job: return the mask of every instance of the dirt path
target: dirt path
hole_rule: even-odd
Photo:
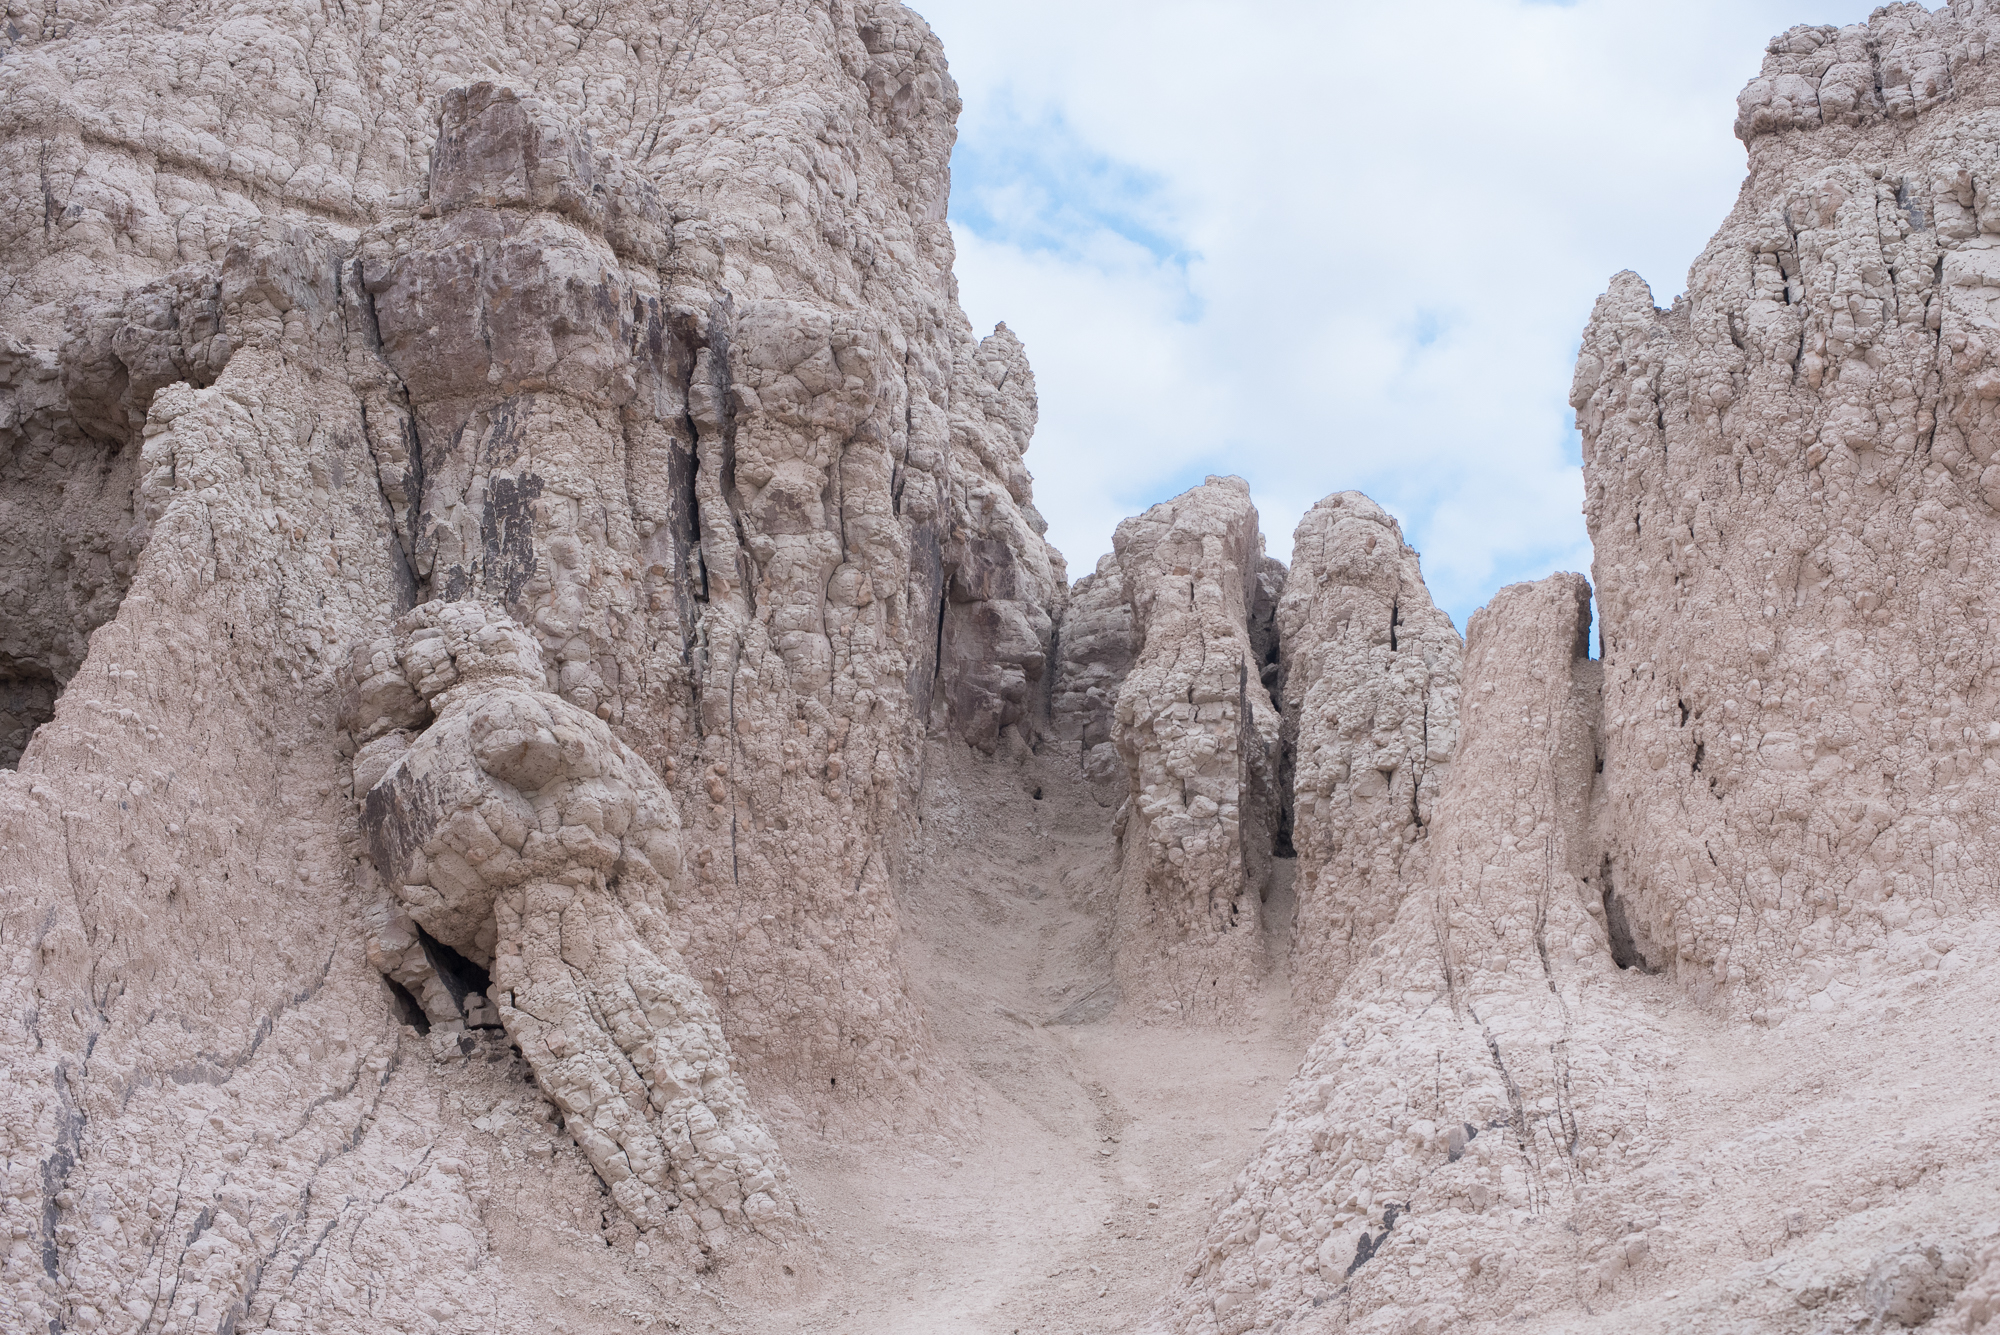
[[[1137,1330],[1193,1255],[1213,1201],[1248,1158],[1305,1046],[1292,1024],[1282,965],[1290,916],[1289,861],[1270,889],[1271,969],[1261,1014],[1244,1033],[1225,1035],[1126,1025],[1111,1017],[1108,934],[1112,887],[1111,811],[1098,805],[1075,772],[1073,754],[977,766],[933,748],[925,794],[926,853],[904,905],[910,973],[942,1054],[965,1069],[975,1096],[974,1139],[959,1150],[911,1142],[909,1154],[801,1146],[792,1150],[794,1170],[818,1206],[833,1285],[808,1307],[777,1317],[770,1329],[800,1332],[1103,1332]]]
[[[1218,1197],[1249,1160],[1309,1037],[1291,1024],[1284,969],[1270,969],[1260,1015],[1233,1036],[1129,1025],[1111,1015],[1108,935],[1112,888],[1111,811],[1097,805],[1062,755],[976,766],[933,749],[925,792],[927,846],[913,863],[904,911],[907,966],[942,1060],[963,1075],[968,1135],[867,1140],[787,1133],[786,1150],[819,1221],[826,1275],[809,1299],[776,1313],[724,1304],[710,1330],[806,1335],[1071,1335],[1141,1331],[1196,1253]],[[1582,1330],[1599,1287],[1610,1286],[1631,1329],[1679,1329],[1671,1312],[1740,1310],[1756,1329],[1778,1329],[1840,1292],[1854,1312],[1853,1258],[1966,1233],[1966,1210],[1984,1211],[1997,1190],[1990,1165],[1964,1162],[1963,1144],[2000,1134],[2000,1037],[1977,1021],[2000,995],[2000,931],[1978,930],[1937,968],[1859,967],[1881,1004],[1869,1012],[1794,1015],[1772,1031],[1713,1018],[1687,1006],[1668,980],[1631,976],[1660,1029],[1645,1080],[1648,1115],[1667,1119],[1673,1138],[1658,1160],[1679,1167],[1633,1197],[1622,1245],[1640,1259],[1614,1274],[1596,1251],[1578,1261]],[[1294,863],[1281,862],[1266,903],[1268,959],[1284,961]],[[1478,1263],[1503,1278],[1515,1258],[1497,1231]],[[1933,1033],[1937,1013],[1968,1017],[1944,1044]]]

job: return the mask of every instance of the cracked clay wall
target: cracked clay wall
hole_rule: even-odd
[[[1221,1025],[1242,1019],[1264,960],[1260,897],[1278,821],[1278,719],[1251,630],[1265,557],[1247,482],[1235,477],[1210,477],[1204,484],[1118,525],[1113,547],[1133,628],[1134,656],[1114,699],[1111,739],[1124,763],[1129,789],[1114,823],[1120,842],[1115,974],[1123,1003],[1147,1019]]]
[[[586,1272],[605,1233],[643,1231],[666,1269],[598,1277],[671,1306],[700,1265],[803,1245],[762,1225],[791,1208],[752,1105],[868,1133],[948,1121],[955,1098],[902,982],[894,893],[923,737],[935,727],[988,750],[1046,717],[1045,668],[1066,587],[1020,462],[1034,423],[1033,378],[1011,333],[975,340],[952,294],[946,170],[958,102],[934,36],[899,4],[791,6],[733,0],[565,10],[494,5],[133,9],[106,3],[12,16],[0,69],[6,483],[0,514],[0,726],[0,841],[5,847],[7,1217],[18,1243],[0,1273],[10,1323],[175,1329],[314,1319],[322,1329],[395,1327],[477,1308],[531,1324],[545,1295],[510,1223],[539,1215],[596,1221],[552,1253]],[[406,669],[415,639],[464,620],[459,607],[525,653],[509,701],[577,750],[556,778],[464,750]],[[508,1083],[545,1092],[524,1161],[454,1129],[509,1115]],[[640,809],[679,843],[656,893],[615,874]],[[554,1023],[548,1060],[513,1057],[534,986],[604,1020]],[[465,805],[438,812],[397,785],[410,756],[458,769]],[[574,988],[542,976],[561,921],[604,957]],[[692,1069],[719,1130],[650,1121]],[[372,840],[361,808],[383,794],[415,843]],[[622,1019],[587,999],[640,975],[655,981]],[[527,809],[568,852],[527,853]],[[463,909],[437,919],[425,886]]]
[[[1604,623],[1606,864],[1642,960],[1733,1014],[1773,1021],[1801,1007],[1833,1008],[1868,976],[1934,961],[1931,933],[1993,901],[1991,810],[2000,701],[1990,590],[2000,525],[1993,389],[2000,381],[2000,275],[1988,192],[2000,174],[2000,85],[1989,54],[2000,18],[1988,5],[1956,3],[1934,13],[1899,4],[1852,28],[1795,28],[1773,40],[1762,74],[1741,95],[1737,131],[1749,150],[1749,177],[1730,216],[1691,270],[1686,295],[1662,312],[1635,274],[1619,274],[1589,321],[1572,394],[1583,436],[1589,524]]]

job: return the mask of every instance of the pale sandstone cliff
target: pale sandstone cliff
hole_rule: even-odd
[[[1327,497],[1299,525],[1291,571],[1264,556],[1247,485],[1218,477],[1133,519],[1074,590],[1031,497],[1034,377],[1011,331],[975,339],[955,301],[945,210],[956,98],[935,38],[896,3],[646,5],[11,9],[0,67],[0,767],[0,1325],[12,1330],[1098,1330],[1981,1329],[2000,1315],[1993,1002],[2000,989],[1987,853],[1996,707],[1986,629],[1996,486],[1991,239],[2000,14],[1979,0],[1781,36],[1740,106],[1752,177],[1671,312],[1621,274],[1586,330],[1576,381],[1604,658],[1589,658],[1589,586],[1572,574],[1502,591],[1458,640],[1391,517],[1356,492]]]
[[[1883,11],[1866,29],[1796,29],[1774,42],[1764,76],[1745,91],[1738,131],[1748,140],[1752,177],[1730,218],[1690,272],[1687,295],[1663,313],[1633,274],[1619,275],[1592,315],[1572,392],[1585,438],[1588,513],[1606,622],[1606,862],[1616,896],[1629,904],[1636,951],[1739,1016],[1776,1017],[1804,1004],[1835,1008],[1859,975],[1922,964],[1927,934],[1993,904],[1994,879],[1986,865],[1999,700],[1989,584],[1996,526],[1994,391],[2000,290],[1982,184],[2000,171],[2000,86],[1982,54],[2000,16],[1966,5],[1931,16],[1908,4]],[[1782,113],[1784,89],[1817,87],[1819,116]],[[1882,85],[1857,85],[1856,61]]]

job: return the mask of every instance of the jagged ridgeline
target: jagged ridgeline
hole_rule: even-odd
[[[1993,1127],[1993,973],[1995,448],[2000,83],[1987,68],[2000,17],[1976,2],[1785,34],[1741,102],[1751,182],[1671,311],[1623,274],[1593,312],[1575,379],[1597,590],[1575,573],[1503,589],[1459,637],[1394,517],[1356,491],[1321,500],[1275,562],[1242,479],[1216,477],[1125,522],[1094,572],[1070,586],[1023,466],[1038,411],[1026,351],[1005,325],[977,338],[957,302],[946,208],[957,96],[936,37],[898,3],[725,0],[530,8],[482,2],[443,6],[54,8],[11,15],[0,50],[0,441],[0,1216],[0,1326],[10,1331],[1247,1330],[1678,1329],[1725,1312],[1745,1330],[1979,1329],[2000,1307]]]

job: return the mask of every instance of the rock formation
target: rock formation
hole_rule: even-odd
[[[452,1033],[496,1018],[568,1125],[612,1196],[642,1230],[677,1222],[709,1248],[726,1240],[725,1225],[782,1231],[798,1225],[775,1146],[752,1113],[709,998],[686,971],[665,924],[687,892],[677,812],[655,773],[595,716],[546,692],[541,646],[502,613],[463,601],[425,604],[397,621],[397,635],[356,648],[345,721],[358,743],[356,789],[380,770],[360,801],[373,867],[393,889],[368,944],[371,963],[421,1002],[430,1027]],[[480,992],[465,991],[466,977],[490,976]]]
[[[1187,1267],[1152,1323],[1176,1331],[1990,1328],[2000,1312],[2000,1161],[1991,1156],[2000,947],[1990,867],[2000,734],[1989,608],[2000,503],[1997,9],[1973,0],[1782,35],[1739,107],[1751,178],[1671,310],[1620,274],[1586,328],[1575,378],[1603,655],[1590,658],[1591,586],[1571,573],[1500,591],[1458,640],[1393,517],[1354,491],[1312,507],[1287,569],[1266,556],[1246,483],[1217,477],[1132,519],[1074,589],[1032,499],[1033,372],[1007,327],[976,339],[955,299],[946,199],[957,100],[936,38],[896,2],[612,1],[587,12],[548,6],[15,8],[0,62],[0,1219],[0,1329],[125,1331],[1102,1330],[1141,1320],[1171,1262]],[[1245,1124],[1306,1050],[1254,1152]]]
[[[886,1130],[956,1116],[902,978],[894,888],[927,726],[984,746],[1036,732],[1064,582],[1020,464],[1034,421],[1033,379],[1011,334],[975,341],[951,295],[945,171],[957,103],[935,38],[898,4],[792,14],[745,1],[518,15],[492,7],[325,16],[304,9],[19,19],[1,73],[6,173],[4,592],[5,789],[8,1126],[8,1325],[257,1325],[301,1309],[318,1329],[364,1319],[352,1266],[384,1274],[370,1325],[480,1304],[528,1324],[543,1299],[490,1273],[494,1223],[469,1148],[441,1175],[404,1165],[401,1134],[523,1062],[586,1157],[549,1200],[596,1176],[642,1230],[684,1207],[709,1252],[736,1235],[787,1246],[782,1164],[747,1100],[760,1087],[796,1118]],[[497,695],[439,701],[417,667],[413,606],[490,616],[516,661]],[[341,1191],[397,1201],[435,1222],[374,1261]],[[554,771],[481,751],[487,727],[580,739]],[[454,1023],[506,1034],[473,1043],[491,1075],[393,1077],[411,1057],[465,1061]],[[529,807],[579,838],[536,853],[506,842]],[[404,671],[392,708],[342,677],[358,649],[380,680]],[[489,995],[438,977],[431,955],[491,973]],[[378,723],[427,729],[386,769]],[[418,1013],[398,1013],[370,950]]]
[[[1387,1244],[1454,1219],[1453,1246],[1491,1248],[1510,1227],[1509,1207],[1536,1216],[1581,1213],[1585,1183],[1645,1114],[1623,1038],[1643,1037],[1621,1014],[1634,1003],[1622,993],[1580,873],[1588,854],[1598,665],[1588,658],[1589,586],[1577,575],[1506,588],[1472,620],[1466,645],[1463,738],[1433,804],[1429,838],[1404,865],[1420,872],[1336,990],[1337,1000],[1256,1160],[1220,1216],[1206,1254],[1191,1269],[1194,1299],[1183,1307],[1178,1328],[1238,1332],[1305,1318],[1331,1300],[1351,1310],[1422,1291],[1424,1319],[1445,1330],[1466,1314],[1439,1274],[1429,1285],[1407,1248]],[[1352,828],[1347,808],[1300,810],[1301,839],[1335,838]],[[1381,513],[1352,496],[1331,498],[1361,511],[1346,523],[1396,539]],[[1336,529],[1331,506],[1307,518],[1304,527]],[[1322,883],[1325,894],[1371,883],[1334,877]],[[1371,663],[1356,678],[1380,679]],[[1542,1240],[1567,1249],[1568,1235]]]
[[[1112,737],[1128,774],[1128,796],[1119,813],[1122,852],[1117,917],[1117,975],[1125,1003],[1145,1015],[1213,1023],[1243,1009],[1261,960],[1260,891],[1277,821],[1277,717],[1250,632],[1263,551],[1248,487],[1239,477],[1210,478],[1205,484],[1119,525],[1113,543],[1137,648],[1116,696]]]
[[[1404,541],[1398,523],[1359,492],[1330,495],[1305,514],[1294,536],[1293,561],[1278,611],[1293,842],[1299,859],[1297,925],[1293,940],[1294,995],[1313,1009],[1330,1001],[1377,935],[1396,919],[1405,883],[1404,864],[1427,828],[1458,738],[1460,636],[1423,586],[1417,555]]]
[[[1059,664],[1052,688],[1051,713],[1056,737],[1078,743],[1084,774],[1104,792],[1107,803],[1115,805],[1126,797],[1125,770],[1111,736],[1119,687],[1130,670],[1136,646],[1131,605],[1126,599],[1123,576],[1114,553],[1105,553],[1094,570],[1073,585],[1061,627]]]
[[[1947,1181],[1924,1177],[1957,1117],[1991,1095],[1990,1073],[1963,1065],[1898,1135],[1864,1115],[1815,1154],[1809,1180],[1783,1146],[1857,1100],[1896,1100],[1926,1077],[1906,1067],[1910,1047],[1991,986],[1962,974],[1990,934],[1987,717],[1993,710],[1985,586],[1996,522],[1987,492],[1994,431],[1981,405],[1992,331],[1981,214],[1996,89],[1986,59],[2000,16],[1982,3],[1887,6],[1864,25],[1784,33],[1740,102],[1750,181],[1669,312],[1630,273],[1615,277],[1586,330],[1574,385],[1602,624],[1603,663],[1585,665],[1581,617],[1566,673],[1546,629],[1543,654],[1495,651],[1540,620],[1522,590],[1503,591],[1468,636],[1460,739],[1419,846],[1402,858],[1403,911],[1357,971],[1339,980],[1325,1029],[1171,1310],[1176,1330],[1477,1329],[1504,1319],[1566,1328],[1687,1329],[1723,1310],[1744,1329],[1981,1328],[1991,1319],[1992,1165],[1982,1156]],[[1818,1071],[1838,1067],[1844,1091],[1825,1090]],[[1311,838],[1301,783],[1296,840]]]
[[[1993,79],[1981,52],[1997,18],[1980,6],[1956,5],[1934,16],[1904,4],[1856,28],[1797,28],[1774,41],[1763,75],[1744,92],[1738,130],[1750,150],[1751,184],[1689,276],[1688,295],[1661,313],[1636,275],[1620,274],[1592,314],[1571,395],[1586,439],[1587,505],[1606,620],[1606,871],[1647,967],[1671,969],[1734,1015],[1773,1018],[1807,1003],[1836,1008],[1857,970],[1917,963],[1925,935],[1991,901],[1984,809],[1996,698],[1985,571],[1994,563],[1995,501],[1992,296],[2000,293],[1978,183],[2000,169],[2000,152],[1984,133]],[[1788,103],[1800,88],[1817,91],[1811,112]]]

